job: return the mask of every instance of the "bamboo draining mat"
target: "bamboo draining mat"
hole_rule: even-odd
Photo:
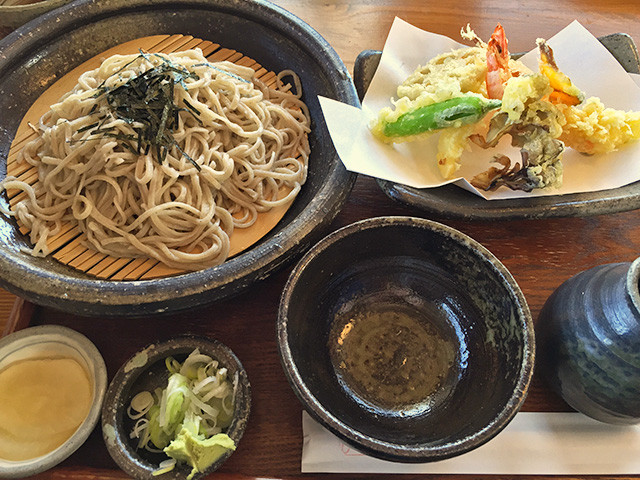
[[[136,54],[140,49],[153,53],[170,53],[199,47],[210,62],[229,61],[252,68],[256,71],[256,77],[273,89],[276,84],[276,74],[267,70],[253,60],[239,52],[222,47],[215,43],[184,35],[157,35],[138,39],[116,46],[89,60],[68,73],[49,88],[36,100],[21,122],[11,147],[7,160],[7,175],[14,176],[32,185],[38,181],[37,167],[18,161],[19,153],[24,145],[38,135],[29,124],[37,125],[41,116],[66,92],[72,89],[80,75],[86,71],[97,68],[107,57],[117,54]],[[78,227],[67,223],[57,235],[50,238],[47,243],[52,256],[62,263],[101,279],[116,280],[142,280],[158,278],[183,273],[185,271],[167,267],[155,259],[141,258],[115,258],[89,249],[82,244],[83,236]],[[246,249],[260,239],[276,225],[291,204],[259,214],[257,222],[248,229],[235,229],[230,238],[230,257]],[[25,192],[8,189],[6,193],[12,208],[26,196]],[[22,234],[28,234],[28,228],[18,222]]]

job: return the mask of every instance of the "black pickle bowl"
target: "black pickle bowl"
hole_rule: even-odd
[[[220,366],[228,368],[228,377],[232,382],[237,375],[232,423],[225,432],[237,446],[243,436],[249,417],[251,405],[251,395],[249,379],[240,361],[228,347],[218,341],[198,336],[184,335],[165,341],[150,345],[136,353],[122,365],[111,382],[107,391],[102,409],[102,429],[104,441],[111,456],[123,471],[135,478],[171,480],[184,479],[191,473],[191,467],[185,463],[178,463],[173,470],[158,476],[152,475],[162,461],[169,459],[163,452],[157,453],[137,448],[138,439],[131,439],[130,434],[135,422],[128,415],[127,411],[134,396],[143,391],[153,392],[157,388],[166,388],[169,374],[165,362],[169,356],[181,362],[197,348],[201,354],[207,355],[218,361]],[[216,470],[232,455],[233,451],[227,450],[218,460],[202,472],[196,474],[193,478],[199,478]]]
[[[0,286],[34,303],[82,315],[119,316],[137,316],[188,309],[236,294],[299,256],[326,233],[332,220],[342,207],[357,176],[346,171],[336,153],[325,125],[317,96],[321,95],[354,105],[359,104],[353,83],[346,68],[332,47],[310,26],[278,6],[262,0],[80,0],[43,15],[21,27],[0,42],[0,172],[0,180],[6,176],[6,158],[19,123],[30,106],[44,90],[77,65],[115,45],[141,37],[159,34],[184,34],[211,41],[244,54],[275,73],[290,68],[300,76],[304,99],[309,108],[312,124],[308,178],[299,195],[278,225],[254,246],[217,267],[162,279],[124,282],[99,280],[49,258],[36,258],[20,249],[28,244],[14,220],[0,215]],[[0,205],[8,206],[6,196],[0,193]]]
[[[332,233],[312,248],[295,267],[282,294],[277,325],[279,355],[291,386],[310,415],[350,445],[364,453],[387,460],[403,462],[428,462],[460,455],[487,442],[508,424],[525,400],[533,370],[535,348],[533,322],[525,298],[509,271],[485,247],[458,231],[436,222],[410,217],[380,217],[357,222]]]

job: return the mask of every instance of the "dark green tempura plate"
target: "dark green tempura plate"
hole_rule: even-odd
[[[379,179],[378,184],[388,196],[402,203],[419,208],[438,217],[473,220],[535,219],[539,218],[587,216],[621,212],[640,208],[640,181],[619,188],[595,192],[516,199],[488,201],[452,184],[440,187],[427,189],[419,189]],[[640,73],[640,67],[637,50],[633,39],[627,34],[618,33],[598,38],[601,42],[629,73]],[[354,71],[354,80],[360,99],[362,99],[378,66],[381,52],[372,50],[364,50],[356,60]]]

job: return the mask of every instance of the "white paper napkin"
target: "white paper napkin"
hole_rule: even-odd
[[[397,86],[419,66],[438,54],[463,46],[452,39],[424,31],[396,18],[389,33],[378,68],[363,101],[361,109],[320,96],[320,103],[334,144],[341,159],[348,170],[418,188],[430,188],[453,182],[488,199],[497,199],[565,194],[616,188],[640,180],[640,141],[611,154],[586,156],[567,148],[563,156],[564,179],[562,188],[537,189],[530,193],[502,188],[494,192],[477,192],[466,180],[487,169],[493,156],[500,151],[516,161],[520,159],[519,151],[510,146],[507,138],[495,149],[484,150],[475,146],[463,155],[459,179],[444,180],[436,166],[437,133],[422,141],[388,145],[374,139],[367,126],[381,108],[391,105],[390,98],[395,97]],[[605,47],[578,22],[574,22],[547,41],[554,51],[558,65],[586,95],[599,97],[607,107],[625,110],[640,110],[640,89]],[[532,70],[537,71],[538,54],[535,48],[521,59]],[[535,37],[530,42],[535,46]]]
[[[306,473],[390,473],[470,474],[587,475],[631,475],[640,474],[640,425],[628,426],[617,426],[601,423],[579,413],[545,413],[519,412],[505,429],[487,443],[465,454],[449,459],[425,464],[408,464],[385,461],[363,455],[347,445],[312,419],[305,411],[303,417],[303,433],[304,437],[301,472]]]

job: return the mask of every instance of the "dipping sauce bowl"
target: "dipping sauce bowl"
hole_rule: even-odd
[[[282,294],[277,327],[279,354],[290,384],[308,412],[325,427],[362,452],[391,461],[426,462],[462,454],[488,441],[506,426],[524,401],[532,374],[534,355],[534,334],[531,316],[522,292],[509,272],[490,252],[466,235],[439,223],[412,217],[381,217],[354,223],[329,235],[311,249],[294,269]]]

